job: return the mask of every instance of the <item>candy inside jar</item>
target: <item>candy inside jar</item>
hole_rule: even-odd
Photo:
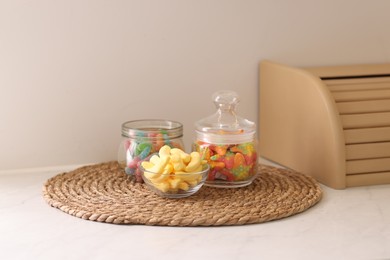
[[[172,148],[178,148],[184,150],[184,145],[182,140],[183,132],[183,127],[181,123],[175,121],[165,120],[137,120],[133,121],[129,121],[122,124],[122,139],[118,153],[118,162],[128,175],[134,176],[138,182],[142,182],[142,179],[140,167],[142,161],[146,160],[153,154],[159,151],[162,146],[167,145]]]
[[[193,150],[197,151],[201,154],[202,158],[206,160],[210,166],[210,170],[205,185],[216,187],[242,187],[251,184],[257,173],[257,142],[255,137],[256,131],[256,127],[254,123],[246,119],[244,119],[236,115],[235,108],[239,101],[238,95],[232,91],[219,91],[212,96],[217,109],[216,113],[199,121],[195,124],[196,128],[196,139],[193,145]]]

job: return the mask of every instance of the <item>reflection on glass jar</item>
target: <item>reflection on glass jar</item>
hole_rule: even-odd
[[[139,167],[142,161],[147,160],[154,153],[158,152],[161,147],[168,144],[172,148],[179,148],[184,150],[184,146],[182,138],[183,134],[183,127],[181,123],[175,121],[165,120],[136,120],[134,121],[129,121],[122,124],[122,141],[121,141],[118,153],[118,162],[128,175],[134,176],[138,182],[142,182],[141,172]]]

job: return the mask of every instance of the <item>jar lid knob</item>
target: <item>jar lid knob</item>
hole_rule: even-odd
[[[239,103],[239,96],[236,92],[229,90],[220,90],[222,91],[215,92],[212,97],[213,100],[215,105],[218,107],[216,108],[229,108],[233,107]]]

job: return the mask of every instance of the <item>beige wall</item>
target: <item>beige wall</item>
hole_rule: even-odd
[[[296,0],[275,1],[225,0],[130,0],[126,1],[78,0],[57,1],[49,0],[0,0],[0,170],[21,168],[97,162],[116,159],[117,146],[120,138],[120,126],[123,121],[146,118],[164,118],[182,121],[185,126],[185,140],[188,150],[191,142],[194,121],[214,112],[211,96],[218,89],[232,89],[239,93],[242,100],[238,112],[243,116],[255,121],[257,117],[257,107],[258,63],[265,58],[296,66],[329,65],[390,62],[390,1],[384,0],[365,1],[349,0],[300,1]]]

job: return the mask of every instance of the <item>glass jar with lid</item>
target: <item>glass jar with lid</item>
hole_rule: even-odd
[[[183,125],[178,122],[169,120],[149,119],[144,120],[139,120],[129,121],[122,124],[122,140],[119,147],[118,154],[118,164],[124,169],[127,174],[135,177],[137,181],[142,182],[141,173],[139,167],[142,161],[146,160],[154,153],[158,152],[163,145],[168,145],[172,148],[179,148],[184,150],[184,146],[182,138],[183,134]]]
[[[216,113],[195,123],[196,133],[196,139],[193,145],[193,150],[200,152],[203,158],[208,161],[210,168],[209,174],[205,185],[216,187],[242,187],[251,184],[257,173],[257,151],[256,128],[255,123],[240,117],[236,113],[235,109],[239,101],[239,97],[237,93],[232,91],[224,90],[214,93],[213,100],[217,109]]]

